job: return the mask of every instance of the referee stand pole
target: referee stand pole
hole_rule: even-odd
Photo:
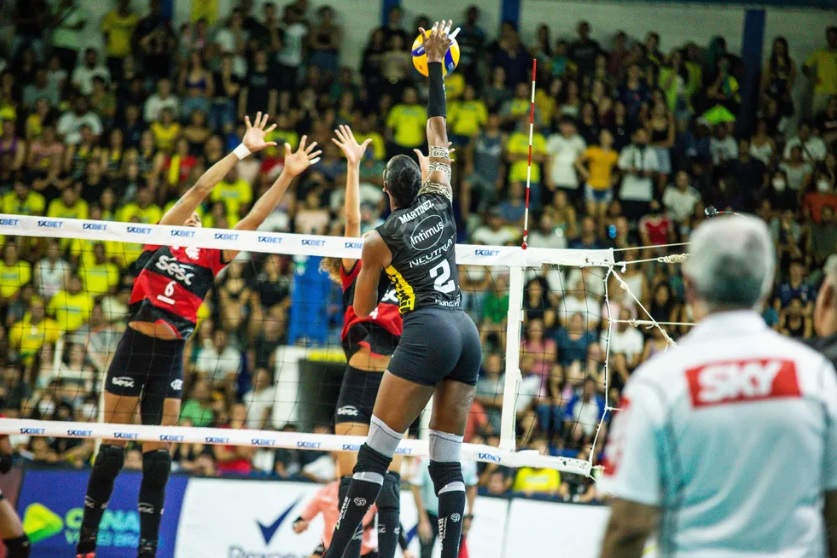
[[[520,361],[520,351],[521,329],[523,314],[522,308],[525,276],[525,271],[522,267],[510,266],[509,271],[509,307],[507,316],[505,378],[501,416],[500,449],[511,451],[516,451],[516,403],[521,376],[519,365]]]

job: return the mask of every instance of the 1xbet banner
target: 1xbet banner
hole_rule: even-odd
[[[32,540],[32,558],[67,556],[74,555],[74,550],[79,534],[83,513],[83,505],[89,471],[33,471],[29,470],[24,475],[17,508],[23,521],[24,530]],[[98,546],[103,555],[114,558],[135,558],[139,535],[139,516],[137,504],[141,475],[136,472],[125,471],[117,478],[110,502],[101,522],[98,539]],[[167,487],[165,507],[161,528],[158,558],[173,558],[178,520],[188,478],[181,476],[172,476]]]

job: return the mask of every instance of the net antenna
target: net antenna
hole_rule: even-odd
[[[529,119],[528,153],[525,204],[523,237],[522,242],[522,249],[526,250],[528,246],[529,222],[530,199],[531,181],[532,161],[533,141],[535,106],[537,59],[533,57],[532,64],[532,78],[530,104]]]

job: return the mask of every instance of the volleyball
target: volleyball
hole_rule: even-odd
[[[422,35],[419,33],[412,46],[412,58],[413,64],[417,71],[424,76],[428,76],[427,58],[424,47]],[[445,76],[456,68],[460,58],[460,49],[458,44],[454,38],[444,58],[443,65],[443,75]]]

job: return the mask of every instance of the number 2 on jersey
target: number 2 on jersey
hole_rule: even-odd
[[[452,293],[456,288],[454,281],[451,278],[451,271],[449,262],[446,260],[442,260],[439,264],[430,269],[429,273],[431,277],[435,279],[434,284],[434,289],[442,293],[447,294]]]

